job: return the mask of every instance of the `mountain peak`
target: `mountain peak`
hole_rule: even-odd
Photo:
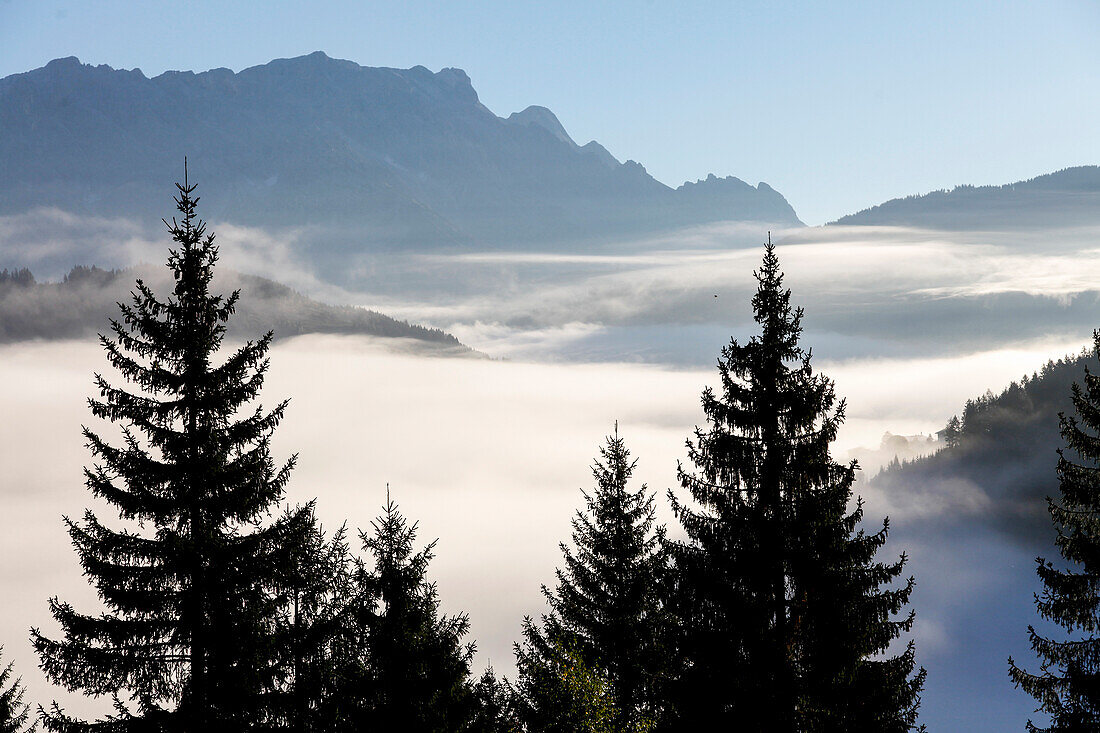
[[[686,182],[677,188],[676,192],[686,200],[695,202],[697,205],[715,207],[727,212],[726,219],[749,219],[754,217],[763,220],[801,224],[792,208],[785,198],[766,183],[760,182],[754,186],[732,175],[720,177],[710,172],[706,178],[691,182]],[[745,201],[754,201],[752,209],[743,206]]]
[[[519,112],[514,112],[506,119],[509,123],[538,126],[548,131],[556,138],[573,146],[577,146],[554,113],[546,107],[536,105],[532,105]]]
[[[82,83],[90,78],[102,80],[112,76],[130,81],[147,79],[140,68],[127,69],[123,68],[116,69],[106,64],[95,65],[82,62],[78,57],[73,56],[52,59],[43,67],[7,77],[0,81],[6,81],[12,79],[21,79],[28,81],[35,78],[49,80],[47,83],[66,82]]]
[[[592,140],[580,148],[582,152],[595,157],[607,166],[611,168],[616,168],[620,165],[618,160],[605,148],[601,144],[594,140]]]
[[[318,50],[313,52],[299,56],[276,59],[268,63],[276,63],[280,62],[285,63],[289,62],[297,65],[318,66],[340,61],[329,56],[323,51]]]
[[[718,177],[713,172],[708,174],[706,178],[692,182],[688,181],[681,185],[679,189],[687,191],[697,190],[698,191],[715,191],[719,189],[752,189],[756,188],[735,176]],[[764,190],[772,190],[766,184],[760,183]]]
[[[472,87],[472,81],[466,72],[462,69],[451,67],[445,67],[434,75],[439,79],[454,86],[468,86]]]
[[[255,71],[270,68],[288,67],[296,69],[316,70],[333,68],[356,69],[365,68],[354,62],[349,60],[332,58],[322,51],[318,50],[301,56],[274,59],[266,64],[261,64],[244,71]]]
[[[57,58],[49,61],[44,68],[56,71],[70,69],[75,69],[80,68],[83,64],[75,55],[62,58]]]

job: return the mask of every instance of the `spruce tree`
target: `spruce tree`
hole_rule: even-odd
[[[962,433],[962,424],[957,415],[953,415],[947,422],[943,431],[946,448],[959,447]]]
[[[510,686],[496,677],[493,669],[490,665],[473,687],[474,709],[472,717],[468,725],[464,730],[468,733],[520,733],[522,729],[515,708],[514,692]]]
[[[675,572],[674,607],[679,626],[681,667],[671,701],[676,708],[673,730],[732,729],[744,731],[906,731],[913,727],[925,672],[913,673],[913,643],[899,656],[882,658],[890,643],[913,624],[913,613],[898,618],[912,591],[913,578],[898,583],[906,558],[884,565],[873,558],[886,539],[887,525],[872,535],[861,531],[862,503],[849,510],[856,465],[834,463],[828,451],[844,418],[844,402],[837,402],[832,381],[812,371],[811,353],[800,346],[802,310],[792,307],[773,246],[767,243],[752,307],[760,332],[743,345],[732,339],[719,358],[720,395],[708,387],[701,398],[708,425],[686,443],[696,474],[680,468],[679,479],[692,501],[681,501],[670,491],[674,511],[688,538],[671,544]]]
[[[556,589],[542,588],[550,609],[541,629],[529,620],[524,624],[525,646],[516,653],[533,657],[523,668],[554,667],[564,645],[595,671],[606,677],[615,714],[610,724],[613,731],[636,730],[657,718],[657,684],[666,657],[660,641],[662,607],[660,596],[665,557],[662,547],[664,529],[655,527],[654,495],[643,485],[634,491],[627,485],[636,465],[616,427],[614,435],[608,437],[591,469],[595,484],[592,493],[582,490],[587,510],[577,512],[572,520],[573,550],[564,543],[560,544],[565,566],[558,569]]]
[[[1059,414],[1062,437],[1069,456],[1063,448],[1058,450],[1057,473],[1060,491],[1059,501],[1048,497],[1049,510],[1057,531],[1056,544],[1067,565],[1061,568],[1039,557],[1037,571],[1044,590],[1034,598],[1040,616],[1065,628],[1069,637],[1059,640],[1041,635],[1032,625],[1027,628],[1032,649],[1042,659],[1039,674],[1026,672],[1009,657],[1010,676],[1015,685],[1039,701],[1039,710],[1050,716],[1050,726],[1041,729],[1028,720],[1028,731],[1084,732],[1100,730],[1100,600],[1100,377],[1086,367],[1082,386],[1076,382],[1071,387],[1072,402],[1076,415]],[[1100,330],[1094,333],[1094,355],[1100,355]]]
[[[340,702],[347,710],[348,730],[402,730],[414,733],[450,733],[462,730],[474,716],[476,704],[469,678],[474,645],[461,642],[470,627],[466,615],[447,616],[440,613],[437,587],[427,580],[427,569],[433,556],[434,541],[419,551],[414,551],[418,524],[409,524],[389,496],[381,514],[372,524],[372,532],[360,533],[364,547],[374,559],[373,568],[361,564],[357,583],[360,589],[355,607],[350,610],[360,646],[344,675]]]
[[[308,529],[308,508],[271,521],[268,516],[281,500],[295,458],[277,467],[269,451],[270,437],[283,416],[286,401],[267,412],[255,404],[267,369],[271,332],[221,357],[223,336],[240,294],[212,294],[211,283],[219,249],[194,210],[198,201],[186,176],[175,200],[183,220],[166,223],[175,244],[166,261],[175,283],[171,294],[163,300],[139,279],[129,305],[119,304],[122,318],[111,322],[110,336],[99,337],[109,362],[132,387],[128,392],[96,374],[99,397],[88,401],[94,416],[117,425],[122,441],[114,444],[86,427],[83,433],[96,462],[84,471],[86,486],[95,496],[114,506],[127,529],[108,527],[89,509],[81,521],[64,519],[85,574],[96,589],[106,609],[102,614],[84,614],[55,596],[49,606],[64,635],[58,640],[32,629],[33,642],[47,677],[69,690],[114,698],[116,712],[99,725],[67,717],[56,704],[41,716],[48,730],[188,731],[260,729],[269,723],[271,696],[280,684],[284,662],[279,619],[285,600],[276,593],[280,576]]]
[[[20,678],[11,679],[15,662],[9,662],[0,672],[0,733],[32,733],[38,726],[34,724],[28,725],[30,721],[30,706],[24,702],[25,691]],[[3,646],[0,646],[0,659],[2,659]]]
[[[610,682],[605,673],[589,664],[565,634],[552,631],[544,634],[535,627],[528,617],[524,622],[525,644],[516,646],[518,680],[515,690],[516,707],[526,733],[645,733],[650,728],[645,724],[623,725],[614,702]]]
[[[281,628],[283,636],[284,666],[277,704],[272,705],[274,721],[297,733],[335,731],[341,718],[340,674],[350,663],[349,655],[356,645],[347,643],[350,629],[349,614],[360,598],[355,582],[356,564],[346,539],[346,526],[342,526],[329,538],[310,512],[310,529],[300,550],[292,554],[280,577],[280,594],[285,600]]]

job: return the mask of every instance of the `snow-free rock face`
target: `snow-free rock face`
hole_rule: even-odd
[[[533,125],[543,128],[559,141],[575,146],[576,144],[569,135],[558,119],[551,110],[541,106],[532,105],[520,112],[513,113],[507,118],[508,122],[521,125]]]
[[[720,211],[722,220],[764,220],[780,222],[793,219],[797,221],[794,211],[780,194],[762,181],[755,187],[733,176],[722,178],[710,174],[706,179],[685,183],[676,190],[684,207],[694,212],[702,219],[711,211]],[[761,216],[761,209],[765,207],[769,215]]]
[[[75,212],[156,220],[171,210],[171,183],[181,177],[184,156],[204,198],[204,215],[211,219],[272,226],[314,225],[333,231],[328,250],[375,251],[391,247],[520,247],[589,242],[732,218],[797,225],[797,217],[782,196],[766,186],[694,184],[707,195],[674,190],[651,178],[639,164],[621,163],[595,141],[578,147],[550,109],[534,106],[503,119],[486,108],[463,70],[367,68],[317,52],[240,71],[168,72],[149,79],[143,73],[82,64],[76,58],[58,59],[42,68],[0,79],[0,215],[48,205]]]

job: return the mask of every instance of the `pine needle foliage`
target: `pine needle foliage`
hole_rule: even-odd
[[[720,394],[708,387],[701,396],[708,427],[698,428],[686,447],[695,472],[679,467],[679,478],[690,502],[669,491],[674,511],[688,538],[671,544],[674,566],[674,606],[679,628],[681,666],[672,697],[675,730],[731,729],[774,733],[824,731],[908,731],[915,725],[924,670],[914,673],[913,642],[897,657],[882,657],[893,640],[911,629],[914,614],[900,615],[911,595],[913,579],[899,581],[906,558],[883,564],[873,559],[886,540],[887,524],[871,535],[862,531],[862,503],[849,509],[856,464],[837,464],[828,451],[844,418],[844,401],[837,401],[832,381],[811,369],[811,353],[800,345],[802,310],[791,306],[775,250],[769,241],[756,276],[759,285],[751,304],[760,332],[743,345],[734,338],[719,357]]]
[[[25,691],[20,678],[12,679],[14,662],[10,662],[0,670],[0,733],[33,733],[38,726],[31,721],[30,712],[30,706],[24,702]],[[0,645],[0,657],[4,648]]]
[[[1073,383],[1071,393],[1075,415],[1059,414],[1061,434],[1066,447],[1058,450],[1057,472],[1060,499],[1048,498],[1049,510],[1057,532],[1056,545],[1067,564],[1061,568],[1039,556],[1036,569],[1044,589],[1035,599],[1039,616],[1064,628],[1068,634],[1061,641],[1041,634],[1031,625],[1028,630],[1031,647],[1041,660],[1039,673],[1028,673],[1009,658],[1009,672],[1013,683],[1038,701],[1040,711],[1049,715],[1050,725],[1042,729],[1028,720],[1028,731],[1079,732],[1100,730],[1100,600],[1100,377],[1086,366],[1083,384]],[[1094,355],[1100,355],[1100,330],[1094,333]]]
[[[277,594],[280,575],[310,525],[308,507],[272,520],[269,516],[281,501],[295,458],[277,467],[270,453],[270,437],[284,415],[285,400],[268,412],[254,404],[264,383],[271,332],[219,358],[225,329],[239,299],[239,291],[225,297],[210,291],[219,248],[196,213],[197,198],[185,175],[175,200],[182,220],[166,223],[174,243],[166,262],[175,282],[171,294],[163,300],[140,280],[100,345],[129,388],[116,387],[100,374],[94,376],[100,397],[88,401],[93,416],[116,425],[122,440],[115,443],[86,427],[83,434],[96,462],[85,470],[85,484],[95,497],[113,505],[126,528],[111,528],[88,509],[81,520],[64,519],[86,577],[95,587],[106,610],[90,615],[55,597],[49,607],[63,634],[59,640],[32,629],[32,639],[47,677],[66,689],[114,699],[115,713],[95,724],[68,717],[56,704],[39,716],[50,731],[244,731],[271,727],[269,698],[283,681],[285,667],[278,621],[285,599]]]

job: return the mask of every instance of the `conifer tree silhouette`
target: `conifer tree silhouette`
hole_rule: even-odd
[[[514,689],[505,681],[498,680],[491,664],[473,686],[474,708],[472,717],[463,733],[521,733],[522,727],[516,709]]]
[[[20,678],[12,679],[14,662],[10,662],[0,670],[0,733],[32,733],[38,727],[30,720],[30,705],[24,702],[25,691]],[[0,646],[0,659],[2,659],[3,646]]]
[[[433,556],[435,541],[416,552],[417,523],[410,524],[389,496],[381,514],[372,522],[372,531],[359,534],[365,550],[374,558],[373,567],[363,562],[359,568],[357,605],[353,610],[359,646],[351,666],[342,674],[341,704],[351,712],[346,716],[349,730],[403,730],[412,733],[445,733],[461,731],[474,716],[476,703],[469,678],[474,646],[461,642],[470,627],[466,615],[447,616],[440,613],[437,587],[427,580],[427,569]]]
[[[1061,433],[1066,447],[1058,450],[1057,471],[1060,499],[1048,498],[1049,510],[1057,531],[1056,545],[1069,566],[1061,568],[1039,557],[1037,571],[1044,590],[1034,598],[1040,616],[1065,628],[1070,637],[1060,640],[1043,636],[1032,626],[1027,627],[1032,649],[1042,660],[1039,674],[1026,672],[1009,657],[1009,673],[1014,684],[1039,701],[1039,710],[1050,715],[1050,726],[1041,729],[1028,720],[1028,731],[1077,732],[1100,730],[1100,601],[1100,376],[1085,367],[1083,386],[1075,382],[1070,390],[1076,415],[1059,414]],[[1094,333],[1094,355],[1100,355],[1100,330]]]
[[[884,565],[873,558],[886,539],[887,525],[870,536],[859,529],[863,514],[861,502],[848,511],[856,465],[834,463],[828,451],[844,418],[844,402],[837,403],[832,381],[812,371],[810,353],[799,345],[802,311],[792,307],[775,252],[769,238],[752,303],[760,333],[744,344],[732,340],[719,357],[720,395],[708,387],[701,398],[709,426],[697,429],[687,448],[696,473],[680,468],[680,482],[693,501],[685,502],[669,491],[674,511],[688,538],[671,544],[676,582],[673,598],[680,629],[682,666],[671,698],[677,712],[673,730],[725,729],[777,733],[824,731],[909,731],[914,725],[925,671],[913,675],[914,644],[896,657],[880,658],[892,640],[912,627],[913,613],[897,618],[912,593],[912,578],[896,587],[883,587],[900,577],[906,558]]]
[[[291,555],[279,578],[280,594],[285,600],[281,625],[284,666],[282,682],[270,706],[272,721],[298,733],[331,733],[338,730],[343,708],[340,687],[341,674],[351,665],[357,646],[354,640],[355,628],[349,616],[361,599],[355,581],[357,559],[352,556],[346,537],[346,526],[341,526],[330,538],[311,513],[311,527],[300,550]]]
[[[286,401],[267,412],[253,404],[263,385],[272,333],[245,344],[218,362],[226,323],[233,314],[240,293],[225,297],[210,292],[218,252],[213,236],[196,216],[195,186],[182,183],[175,202],[183,220],[166,223],[174,241],[167,263],[175,281],[172,293],[162,300],[139,279],[129,305],[119,304],[122,320],[112,320],[110,335],[99,337],[109,362],[132,387],[128,392],[96,374],[99,397],[88,401],[94,416],[118,425],[122,444],[113,444],[86,427],[83,434],[97,462],[85,470],[86,486],[95,496],[113,505],[129,529],[114,529],[88,510],[81,521],[64,519],[84,571],[107,609],[100,615],[85,614],[55,597],[49,606],[64,635],[53,640],[34,628],[31,636],[47,677],[69,690],[113,698],[116,712],[100,723],[86,723],[66,715],[56,704],[40,715],[47,729],[55,731],[247,731],[268,724],[270,694],[279,685],[285,661],[278,626],[283,599],[276,594],[281,568],[286,566],[309,528],[309,506],[270,521],[270,511],[280,503],[295,457],[277,468],[270,454],[270,437],[285,412]]]
[[[516,646],[518,680],[514,691],[519,714],[525,733],[646,733],[649,729],[648,722],[623,722],[614,703],[610,682],[605,673],[588,664],[566,635],[531,636],[536,630],[529,618],[523,623],[528,642]]]
[[[596,486],[592,492],[582,491],[587,510],[577,512],[572,520],[573,550],[564,543],[560,544],[565,566],[557,570],[557,587],[542,589],[552,612],[543,618],[541,628],[528,618],[524,624],[525,643],[516,652],[525,663],[520,669],[544,671],[560,664],[564,647],[595,673],[606,677],[613,714],[609,723],[612,731],[633,731],[652,723],[658,716],[657,682],[667,658],[661,643],[662,616],[661,585],[664,576],[663,527],[655,527],[654,497],[644,485],[635,490],[627,486],[636,465],[616,425],[614,435],[608,437],[591,469]]]

